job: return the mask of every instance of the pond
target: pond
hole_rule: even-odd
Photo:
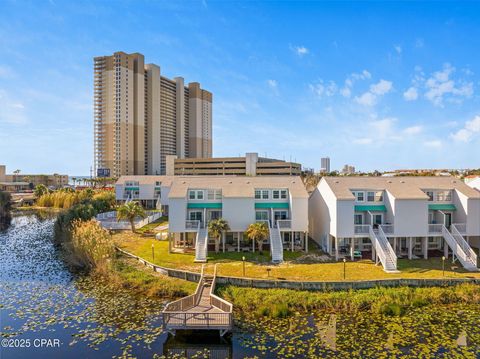
[[[100,279],[71,273],[62,260],[60,251],[52,244],[54,218],[45,215],[16,213],[13,217],[9,227],[0,231],[0,328],[3,346],[0,350],[2,359],[70,357],[75,358],[137,357],[146,358],[170,357],[175,358],[191,357],[240,358],[257,356],[267,358],[288,357],[374,357],[387,351],[393,356],[416,357],[454,356],[475,358],[480,351],[480,309],[474,306],[435,308],[423,308],[402,317],[316,313],[303,314],[297,313],[289,318],[275,319],[248,317],[238,320],[234,333],[226,339],[220,339],[216,333],[209,335],[178,335],[174,337],[162,331],[160,312],[166,301],[148,299],[126,290],[121,290]],[[235,313],[238,319],[242,313]]]

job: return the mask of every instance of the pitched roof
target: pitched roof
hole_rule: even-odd
[[[231,198],[240,197],[253,197],[255,188],[284,188],[288,189],[292,197],[297,198],[308,198],[308,194],[300,177],[296,176],[257,176],[253,177],[245,176],[175,176],[173,179],[171,189],[169,194],[169,198],[185,198],[187,194],[187,189],[222,189],[222,196]]]
[[[360,177],[353,176],[349,177],[325,177],[323,178],[332,190],[337,199],[354,200],[351,190],[385,190],[392,194],[397,199],[428,199],[428,196],[422,191],[431,189],[450,190],[456,189],[456,190],[470,198],[480,198],[480,193],[468,186],[461,180],[451,176],[445,177],[425,177],[421,176],[409,177]]]
[[[163,186],[170,186],[169,198],[185,198],[187,194],[187,189],[222,189],[222,195],[225,197],[253,197],[255,188],[287,188],[294,198],[308,198],[308,194],[302,181],[299,176],[231,176],[166,176],[144,175],[133,175],[129,176],[121,176],[115,184],[122,185],[129,181],[137,181],[140,185],[153,184],[157,181],[161,182]]]

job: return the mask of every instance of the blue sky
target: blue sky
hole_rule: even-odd
[[[183,76],[187,82],[197,81],[213,93],[214,156],[226,156],[254,152],[273,157],[301,162],[306,167],[319,168],[321,156],[330,155],[333,169],[338,169],[348,162],[361,170],[444,167],[453,168],[480,168],[480,59],[480,3],[306,2],[150,2],[107,1],[103,2],[69,1],[0,1],[0,163],[6,164],[10,172],[18,168],[25,172],[57,172],[86,176],[93,161],[92,57],[119,51],[144,53],[147,62],[159,64],[167,77]]]

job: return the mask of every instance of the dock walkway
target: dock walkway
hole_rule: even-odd
[[[232,304],[219,297],[214,294],[216,275],[216,265],[213,276],[205,275],[203,266],[200,280],[195,293],[184,298],[168,303],[162,313],[163,317],[163,327],[175,335],[175,330],[219,330],[221,336],[231,330],[233,325],[233,316],[232,312],[233,308]]]

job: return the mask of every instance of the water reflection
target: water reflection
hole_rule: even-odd
[[[168,338],[163,346],[163,354],[167,357],[173,357],[190,358],[195,356],[216,359],[232,358],[232,343],[230,339],[219,337],[218,332],[206,333],[185,332],[185,333],[178,332],[175,336],[169,334]]]

